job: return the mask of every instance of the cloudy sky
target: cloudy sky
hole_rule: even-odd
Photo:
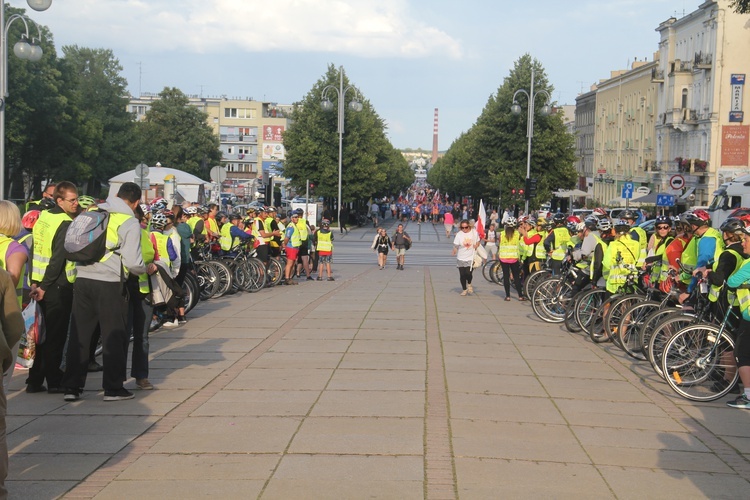
[[[132,94],[160,92],[165,86],[176,87],[187,94],[249,98],[287,104],[300,100],[331,64],[344,67],[347,75],[388,124],[388,134],[395,147],[432,149],[433,110],[440,108],[439,146],[442,151],[475,122],[489,96],[497,90],[517,59],[527,52],[541,62],[555,88],[553,98],[560,104],[574,104],[576,96],[613,70],[624,68],[635,59],[652,58],[659,40],[655,28],[669,17],[694,11],[702,0],[459,0],[142,0],[54,0],[49,10],[39,13],[26,9],[34,20],[50,28],[58,51],[65,45],[112,49],[122,66]],[[27,8],[26,0],[10,0],[11,6]]]

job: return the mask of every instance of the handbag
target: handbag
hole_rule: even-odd
[[[31,300],[27,307],[23,310],[22,315],[24,322],[26,338],[32,340],[34,344],[43,344],[46,339],[46,331],[42,314],[41,309],[35,300]]]

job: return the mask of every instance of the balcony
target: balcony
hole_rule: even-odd
[[[697,52],[694,57],[693,66],[693,71],[704,70],[710,70],[712,67],[712,54],[704,54],[701,52]]]
[[[691,124],[696,125],[699,119],[699,115],[696,110],[690,109],[683,109],[683,122],[687,124]]]
[[[676,59],[670,63],[670,74],[679,73],[692,72],[692,62],[683,61]]]
[[[654,83],[663,83],[664,81],[664,70],[656,69],[658,68],[653,68],[652,71],[651,77],[651,81]]]

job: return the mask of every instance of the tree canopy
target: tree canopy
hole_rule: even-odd
[[[736,13],[741,14],[745,14],[750,13],[750,0],[734,0],[729,6],[734,9]]]
[[[354,86],[339,97],[332,88],[328,95],[335,109],[338,105],[337,99],[343,98],[346,104],[345,111],[342,156],[342,197],[344,202],[397,193],[412,183],[413,175],[406,160],[391,144],[385,134],[385,125],[366,98],[360,99],[364,109],[358,112],[349,108],[349,104],[359,93]],[[327,197],[336,197],[338,190],[338,158],[339,138],[337,126],[338,111],[328,112],[321,108],[322,94],[325,87],[330,85],[338,90],[340,78],[339,70],[331,63],[325,75],[316,82],[301,102],[295,105],[290,126],[284,134],[286,158],[283,164],[284,177],[290,178],[293,186],[302,189],[308,179],[316,185],[316,194]],[[344,75],[344,89],[351,85]]]
[[[532,66],[535,72],[535,116],[531,155],[530,176],[537,179],[537,197],[531,204],[537,207],[539,202],[549,199],[551,190],[574,187],[576,180],[574,138],[566,129],[561,116],[556,114],[542,116],[538,110],[546,103],[546,96],[539,91],[546,91],[551,95],[553,90],[540,63],[527,54],[517,60],[508,76],[495,94],[491,95],[476,122],[468,131],[455,140],[447,152],[428,173],[428,182],[444,192],[471,196],[475,198],[495,199],[500,191],[504,200],[510,200],[511,189],[523,189],[526,176],[527,150],[527,107],[530,103],[524,94],[517,97],[523,112],[518,117],[511,112],[515,90],[522,89],[529,91]]]

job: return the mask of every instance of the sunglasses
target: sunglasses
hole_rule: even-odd
[[[671,226],[657,226],[656,230],[667,230],[671,229]]]
[[[460,226],[461,229],[469,229],[469,226]]]

